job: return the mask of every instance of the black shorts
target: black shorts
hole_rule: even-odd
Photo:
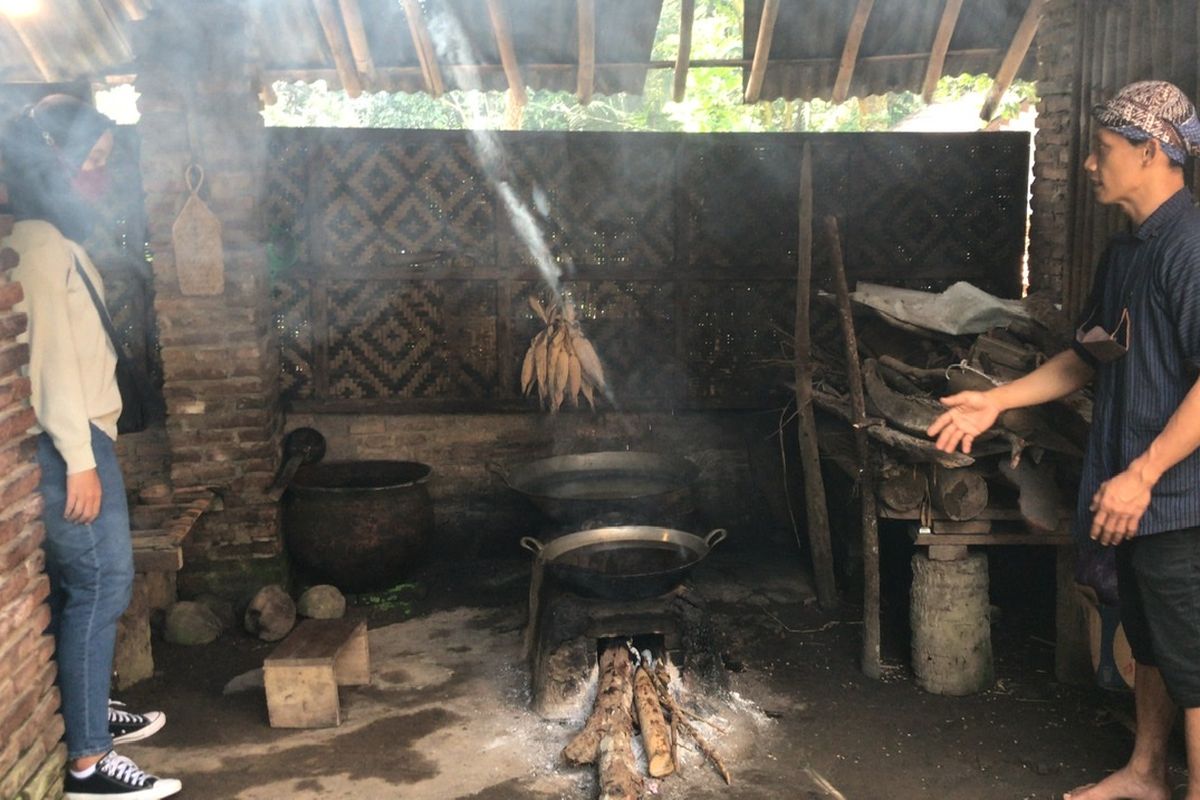
[[[1157,667],[1174,702],[1182,708],[1200,708],[1200,527],[1140,536],[1117,546],[1116,557],[1121,622],[1134,659],[1140,664]]]

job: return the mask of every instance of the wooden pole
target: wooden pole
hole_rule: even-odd
[[[675,64],[672,95],[674,102],[682,102],[686,89],[687,74],[690,64],[690,55],[695,5],[695,0],[681,0],[681,9],[679,47]]]
[[[595,0],[577,0],[577,18],[579,63],[577,81],[577,95],[580,103],[584,105],[590,103],[594,90],[595,62]]]
[[[352,99],[360,96],[363,90],[361,79],[350,53],[338,11],[334,4],[334,0],[312,0],[332,56],[337,73],[343,88]]]
[[[420,3],[416,0],[401,0],[408,23],[411,37],[420,63],[420,69],[426,90],[434,98],[440,97],[445,91],[444,81]]]
[[[835,104],[844,102],[849,95],[852,78],[858,58],[858,54],[868,19],[873,7],[874,0],[859,0],[848,31],[842,54],[831,100]]]
[[[799,446],[804,477],[808,534],[818,601],[822,608],[831,608],[838,602],[833,566],[828,513],[822,476],[812,394],[813,365],[811,357],[810,319],[812,258],[813,199],[811,145],[806,142],[803,147],[800,182],[799,240],[799,263],[797,279],[794,340],[796,400],[798,416]]]
[[[961,9],[963,0],[946,0],[946,4],[936,33],[929,60],[923,86],[922,97],[925,103],[931,103],[938,82],[943,72],[945,60]]]
[[[780,5],[779,0],[764,0],[759,29],[757,35],[754,57],[744,97],[745,103],[754,103],[758,101],[769,58],[774,29]]]
[[[870,446],[868,438],[863,382],[837,220],[833,215],[825,219],[834,270],[835,284],[847,357],[847,369],[854,422],[856,443],[860,462],[859,493],[861,505],[864,589],[862,670],[871,678],[879,678],[881,674],[880,631],[880,607],[878,523],[875,494],[870,484],[874,477]]]
[[[994,83],[985,100],[980,116],[985,121],[991,121],[1004,94],[1010,86],[1026,55],[1038,28],[1046,0],[1030,0],[1029,4],[1000,67],[997,72]]]

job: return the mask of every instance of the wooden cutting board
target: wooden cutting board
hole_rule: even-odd
[[[220,295],[224,289],[224,264],[221,222],[198,195],[204,179],[203,169],[196,163],[187,168],[186,179],[190,194],[173,225],[172,232],[176,269],[181,292],[185,295]]]

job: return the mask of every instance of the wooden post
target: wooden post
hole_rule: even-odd
[[[797,280],[794,341],[795,355],[795,378],[800,452],[804,476],[808,534],[818,601],[822,608],[832,608],[837,602],[826,497],[821,473],[820,458],[812,399],[813,365],[811,359],[810,323],[809,314],[811,289],[813,192],[812,185],[811,146],[806,143],[803,147],[800,184],[799,243],[799,264]]]
[[[863,382],[837,220],[833,215],[825,219],[830,244],[837,296],[846,352],[848,377],[856,442],[860,463],[859,490],[861,513],[864,589],[862,670],[865,674],[877,680],[881,675],[880,630],[880,605],[878,523],[875,493],[870,483],[874,477],[870,445],[868,437]]]

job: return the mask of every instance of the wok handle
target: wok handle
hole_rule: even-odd
[[[508,470],[507,470],[496,462],[489,461],[484,463],[486,469],[503,480],[505,484],[511,487]]]
[[[525,536],[519,540],[520,546],[536,555],[540,554],[543,548],[543,544],[538,540],[532,537]]]
[[[708,533],[704,538],[705,544],[710,550],[718,544],[727,538],[727,530],[722,528],[717,528]]]

